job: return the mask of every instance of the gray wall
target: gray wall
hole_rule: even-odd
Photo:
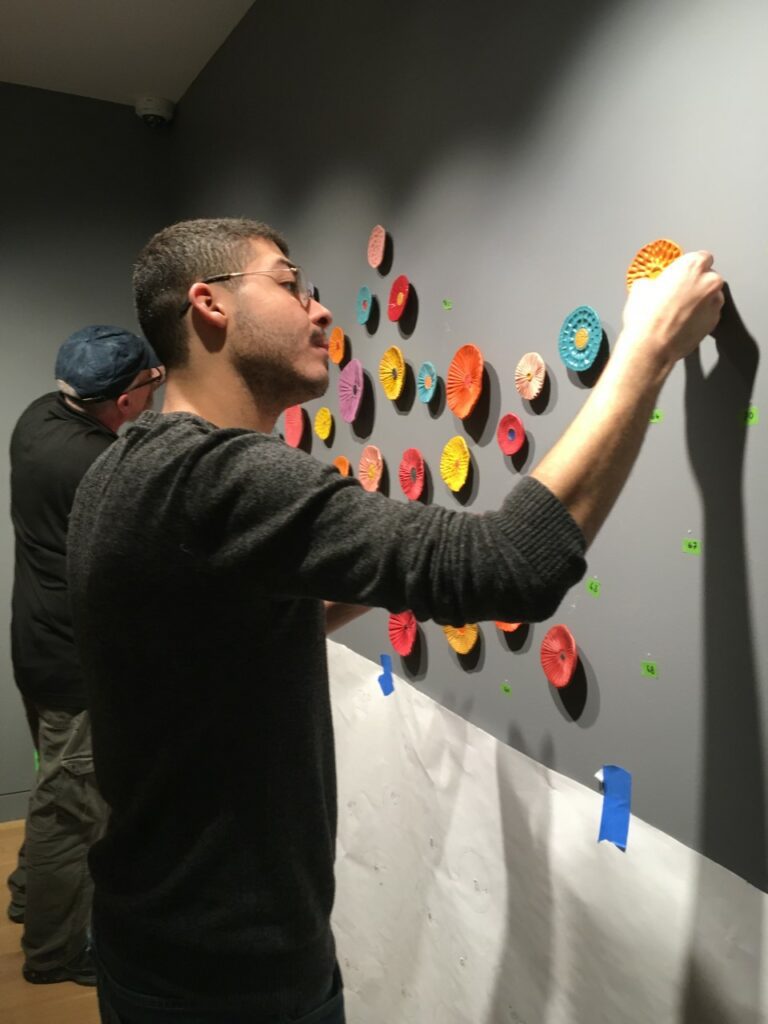
[[[128,107],[0,83],[0,117],[5,141],[0,169],[0,307],[3,312],[0,387],[0,433],[5,439],[0,454],[0,507],[9,507],[7,442],[17,417],[30,401],[53,387],[53,367],[57,348],[68,334],[85,324],[103,322],[136,327],[130,288],[130,265],[140,245],[167,217],[172,170],[171,135],[149,131]],[[32,748],[11,670],[8,627],[13,560],[12,533],[7,515],[0,517],[0,574],[6,623],[0,634],[0,820],[23,816],[32,770]]]
[[[764,4],[699,2],[482,4],[471,17],[462,5],[396,3],[374,6],[263,5],[252,11],[185,96],[177,125],[186,192],[178,209],[184,216],[246,213],[270,220],[283,229],[374,380],[375,410],[371,428],[356,432],[337,417],[332,447],[313,439],[312,452],[325,461],[343,453],[356,462],[364,443],[378,443],[388,463],[391,496],[402,501],[395,474],[404,447],[420,446],[431,469],[434,501],[460,508],[439,479],[439,450],[454,433],[466,434],[476,470],[470,510],[492,508],[559,435],[587,394],[561,363],[555,346],[562,318],[577,304],[596,306],[612,343],[620,326],[626,264],[639,246],[662,235],[688,248],[711,247],[731,285],[736,308],[723,329],[721,359],[711,338],[703,347],[704,377],[691,367],[678,366],[659,399],[665,421],[653,427],[631,481],[592,550],[589,570],[603,582],[599,600],[574,587],[554,619],[571,627],[582,651],[583,679],[561,698],[547,683],[538,664],[538,646],[549,624],[535,625],[512,651],[491,624],[484,624],[480,658],[461,665],[434,624],[423,625],[422,657],[394,667],[447,706],[534,757],[588,785],[603,762],[622,764],[634,774],[634,812],[765,889],[766,885],[766,641],[756,629],[768,606],[764,473],[768,408],[764,373],[757,371],[757,347],[766,330],[764,177],[767,13]],[[444,373],[455,348],[469,340],[483,348],[488,364],[487,412],[466,428],[445,409],[435,417],[416,401],[407,412],[386,400],[375,376],[381,352],[398,342],[414,370],[427,357]],[[418,291],[419,315],[414,333],[404,340],[385,317],[373,336],[355,324],[355,292],[365,282],[385,301],[393,277],[406,272]],[[512,387],[514,364],[530,348],[542,352],[550,367],[553,393],[545,410],[535,416]],[[517,468],[501,456],[493,436],[505,410],[522,414],[532,438],[527,460]],[[388,649],[386,612],[376,611],[338,635],[373,660]],[[374,222],[386,224],[394,240],[393,270],[382,279],[365,264],[365,242]],[[766,409],[763,422],[745,431],[740,416],[751,400]],[[681,542],[688,536],[704,540],[705,557],[683,556]],[[641,676],[641,661],[656,660],[661,676],[653,681]],[[328,404],[336,414],[335,372]]]
[[[246,214],[265,218],[283,230],[373,378],[383,349],[398,342],[413,368],[429,357],[443,375],[457,346],[470,341],[482,347],[489,367],[485,413],[467,424],[419,405],[398,410],[374,384],[375,410],[370,430],[350,429],[337,417],[333,447],[313,441],[313,453],[325,461],[343,453],[356,462],[364,443],[378,443],[388,461],[391,497],[402,501],[395,475],[402,449],[419,445],[431,466],[433,501],[461,508],[439,479],[439,452],[453,433],[466,434],[476,470],[468,510],[490,509],[557,438],[587,394],[557,358],[556,342],[562,318],[578,303],[596,306],[612,344],[620,324],[626,264],[639,245],[663,235],[688,248],[711,247],[731,285],[735,307],[723,328],[720,360],[711,339],[701,349],[707,376],[679,365],[660,397],[665,421],[653,427],[632,478],[590,555],[590,572],[603,582],[599,600],[576,586],[555,616],[577,635],[584,672],[579,684],[559,697],[538,668],[538,648],[548,624],[534,626],[511,650],[491,624],[483,624],[480,657],[462,665],[433,624],[422,626],[422,656],[394,668],[444,704],[540,761],[592,786],[593,771],[608,761],[634,773],[633,812],[760,886],[766,888],[766,669],[768,642],[756,629],[768,606],[768,548],[763,520],[768,399],[757,352],[768,319],[763,286],[768,216],[763,202],[767,8],[762,2],[581,3],[552,0],[517,8],[494,2],[475,7],[396,1],[387,5],[263,5],[251,11],[184,97],[171,136],[142,136],[130,110],[41,95],[42,122],[30,124],[31,91],[4,89],[20,140],[18,163],[2,167],[4,200],[17,193],[2,242],[8,393],[1,409],[9,428],[24,403],[44,386],[57,341],[85,320],[130,318],[125,267],[158,218]],[[365,282],[385,300],[392,278],[403,271],[413,280],[420,301],[416,329],[405,340],[385,318],[372,336],[355,324],[355,295]],[[549,404],[536,415],[519,400],[511,377],[518,357],[532,348],[545,355],[553,382]],[[529,456],[517,467],[500,455],[493,434],[504,411],[521,413],[530,433]],[[388,649],[385,612],[375,611],[338,635],[373,660]],[[387,225],[395,242],[392,272],[382,279],[365,264],[365,239],[376,221]],[[750,400],[763,409],[763,422],[745,431],[740,416]],[[128,167],[105,156],[100,134],[127,151]],[[688,536],[704,539],[705,557],[683,556],[680,543]],[[659,680],[643,679],[640,661],[659,662]],[[3,714],[3,750],[19,746]],[[3,548],[3,573],[9,578],[10,541]],[[336,413],[335,378],[327,400]]]

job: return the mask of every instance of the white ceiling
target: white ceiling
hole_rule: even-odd
[[[177,102],[201,70],[251,6],[254,0],[0,0],[0,81],[132,105],[138,96],[157,96]]]

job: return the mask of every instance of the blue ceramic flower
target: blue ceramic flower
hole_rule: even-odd
[[[560,355],[567,368],[578,372],[585,371],[591,367],[601,347],[603,334],[600,318],[597,312],[590,306],[579,306],[568,315],[563,323],[560,333],[558,346]]]
[[[437,372],[433,364],[426,360],[419,368],[417,376],[417,395],[420,401],[425,404],[430,402],[436,390],[438,377]]]
[[[371,311],[373,298],[370,290],[367,286],[363,286],[358,290],[357,301],[357,322],[361,325],[367,324]]]

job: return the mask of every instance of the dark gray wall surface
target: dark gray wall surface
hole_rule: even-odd
[[[139,246],[158,225],[180,217],[247,214],[267,219],[284,231],[375,383],[371,427],[349,428],[338,418],[331,448],[313,438],[312,451],[324,461],[344,453],[355,463],[365,443],[377,443],[387,459],[392,499],[402,500],[395,473],[404,447],[420,446],[431,469],[431,500],[460,508],[439,479],[439,451],[456,432],[467,437],[475,469],[468,511],[491,509],[557,438],[588,393],[558,360],[556,341],[563,316],[582,302],[597,307],[611,344],[620,326],[626,264],[639,245],[663,235],[688,248],[711,247],[731,285],[735,305],[722,329],[720,356],[711,338],[701,348],[706,375],[679,365],[659,398],[665,421],[652,427],[632,478],[590,555],[590,571],[603,585],[597,600],[580,584],[555,616],[577,635],[584,671],[580,685],[561,697],[544,681],[537,652],[548,623],[532,627],[510,647],[491,624],[483,624],[479,658],[462,665],[433,623],[422,626],[421,658],[394,667],[441,702],[539,760],[587,784],[603,762],[617,762],[634,773],[633,812],[765,889],[766,885],[766,641],[757,628],[768,606],[768,550],[763,522],[768,402],[758,352],[768,319],[763,285],[768,217],[763,202],[768,11],[761,2],[608,3],[464,6],[396,1],[387,5],[263,5],[251,11],[183,98],[172,133],[151,135],[128,108],[0,85],[0,106],[7,139],[0,171],[3,218],[0,275],[5,325],[2,415],[7,433],[26,402],[48,387],[55,348],[72,328],[101,319],[133,324],[127,269]],[[383,349],[397,342],[413,368],[430,358],[444,377],[453,351],[468,341],[482,347],[489,368],[483,413],[462,424],[445,408],[397,407],[385,398],[375,376]],[[384,316],[373,334],[355,324],[355,295],[364,282],[384,301],[397,273],[407,273],[418,292],[418,319],[406,338]],[[0,740],[2,787],[9,793],[27,787],[29,750],[6,656]],[[520,355],[533,348],[546,357],[552,382],[548,406],[535,414],[513,390],[513,370]],[[388,649],[386,612],[375,611],[337,636],[373,659]],[[515,466],[495,446],[495,423],[506,410],[522,415],[530,435],[527,457]],[[381,221],[395,241],[392,269],[381,277],[364,260],[368,232]],[[11,541],[5,526],[0,565],[10,593]],[[745,429],[740,418],[750,402],[762,409],[763,421]],[[682,540],[702,538],[704,557],[683,556]],[[641,677],[642,660],[658,662],[659,679]],[[337,415],[335,368],[327,402]]]
[[[88,323],[115,323],[136,329],[130,284],[130,266],[142,242],[166,220],[173,167],[170,134],[149,131],[129,107],[0,83],[0,121],[5,139],[0,167],[0,302],[3,313],[0,386],[0,432],[5,439],[0,457],[0,506],[9,509],[7,441],[20,412],[37,396],[53,388],[53,369],[57,347],[72,331]],[[0,639],[0,820],[23,816],[32,769],[31,743],[12,674],[8,629],[13,562],[12,532],[7,514],[0,519],[0,572],[6,616]]]
[[[763,3],[658,2],[464,6],[396,2],[386,5],[262,5],[253,9],[185,96],[177,122],[178,157],[185,169],[177,216],[253,215],[284,230],[373,380],[375,408],[370,428],[349,428],[338,416],[335,367],[328,397],[307,407],[328,403],[337,418],[332,446],[312,439],[312,453],[327,461],[342,453],[356,463],[364,444],[376,443],[386,456],[392,499],[403,500],[396,478],[401,452],[420,446],[431,470],[433,501],[461,508],[438,477],[443,443],[458,432],[469,442],[476,475],[468,510],[491,509],[558,437],[588,393],[557,357],[557,337],[564,315],[583,302],[598,308],[610,344],[620,328],[626,266],[637,248],[659,236],[714,250],[736,303],[721,331],[719,353],[712,338],[701,347],[705,372],[678,365],[659,399],[665,419],[652,427],[631,480],[591,552],[589,572],[603,583],[599,599],[577,585],[554,617],[575,632],[585,670],[580,684],[561,696],[548,685],[539,666],[538,647],[549,624],[535,625],[510,648],[492,624],[483,624],[480,656],[467,666],[450,651],[438,627],[424,623],[421,659],[395,660],[395,669],[449,707],[536,758],[589,785],[602,763],[620,763],[634,775],[633,812],[766,889],[766,640],[758,628],[768,606],[768,558],[764,521],[768,396],[757,353],[768,323],[763,281],[767,254],[764,188],[768,13]],[[444,408],[434,415],[418,402],[399,408],[386,399],[376,378],[379,359],[389,344],[399,344],[413,370],[430,358],[444,376],[454,350],[468,341],[482,348],[489,366],[485,413],[464,424]],[[355,293],[367,283],[385,306],[390,284],[398,273],[408,274],[418,294],[418,320],[407,338],[383,315],[375,334],[355,324]],[[548,406],[536,415],[516,394],[512,376],[518,357],[532,348],[546,357],[553,385]],[[373,659],[388,649],[386,612],[375,611],[337,636]],[[497,449],[494,428],[506,410],[522,415],[531,439],[526,459],[516,466]],[[395,245],[391,271],[382,278],[364,259],[368,232],[377,221],[387,225]],[[751,402],[762,408],[763,421],[745,429],[741,416]],[[703,558],[682,554],[687,536],[703,540]],[[657,680],[640,674],[645,659],[659,663]]]

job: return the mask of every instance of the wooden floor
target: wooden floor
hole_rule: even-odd
[[[0,953],[0,1021],[4,1024],[100,1024],[95,990],[69,982],[47,985],[31,985],[24,980],[21,973],[23,959],[20,944],[23,926],[12,923],[6,913],[9,896],[5,880],[15,866],[16,856],[23,832],[23,822],[0,823]]]

